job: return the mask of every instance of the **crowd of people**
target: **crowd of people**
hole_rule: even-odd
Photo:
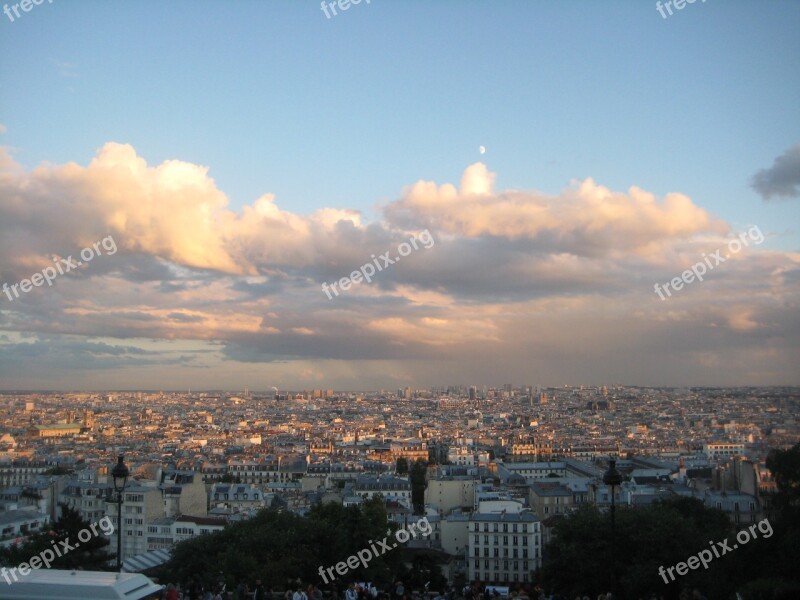
[[[520,585],[501,594],[495,586],[485,585],[478,583],[467,584],[459,590],[451,586],[435,591],[413,591],[406,588],[402,581],[396,581],[388,591],[380,591],[369,583],[350,583],[345,590],[332,589],[324,592],[314,584],[304,586],[299,583],[287,586],[284,592],[275,592],[271,586],[264,585],[261,580],[256,580],[252,588],[245,582],[241,582],[232,590],[228,590],[226,585],[203,586],[200,580],[191,580],[184,586],[168,584],[162,596],[163,600],[498,600],[502,597],[512,600],[570,600],[567,596],[551,591],[547,592],[538,585]],[[700,591],[696,589],[692,591],[684,590],[681,594],[681,600],[707,600]],[[601,593],[596,600],[614,600],[613,593]],[[639,600],[663,600],[663,596],[653,595]],[[578,595],[573,600],[593,600],[589,595]]]

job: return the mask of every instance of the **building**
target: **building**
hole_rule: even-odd
[[[549,481],[543,480],[530,483],[530,504],[535,513],[542,519],[552,515],[567,514],[573,510],[573,491],[561,482],[557,481]]]
[[[21,460],[17,461],[0,463],[0,487],[21,486],[26,484],[30,481],[46,471],[50,467],[44,462],[38,462]]]
[[[31,509],[12,509],[0,513],[0,546],[4,547],[24,541],[31,534],[39,533],[44,525],[49,522],[48,515],[38,511],[33,507],[28,507]]]
[[[248,484],[230,484],[218,483],[211,487],[210,494],[211,504],[218,507],[221,506],[228,508],[240,510],[248,510],[254,508],[260,508],[266,506],[266,500],[264,492],[257,488],[253,487]]]
[[[58,423],[46,425],[35,425],[28,430],[29,436],[36,438],[56,438],[73,436],[81,433],[81,424],[77,423]]]
[[[542,549],[540,519],[530,512],[508,513],[485,513],[477,512],[470,517],[469,526],[467,568],[469,580],[502,585],[517,582],[528,582],[533,581],[535,571],[541,566]]]
[[[161,474],[161,491],[163,496],[164,510],[164,516],[173,516],[184,515],[203,516],[207,515],[208,501],[206,489],[200,474],[189,471],[174,471]]]
[[[424,503],[434,508],[441,514],[448,514],[455,509],[465,508],[472,509],[475,499],[475,479],[469,476],[444,476],[429,481],[424,493]]]
[[[142,485],[134,481],[127,484],[124,493],[124,500],[122,508],[122,558],[132,557],[147,551],[147,523],[151,522],[164,516],[164,502],[161,491],[154,485]],[[111,548],[116,548],[118,531],[117,530],[118,506],[115,494],[113,499],[107,502],[106,513],[112,520],[115,530],[110,536]]]
[[[703,447],[704,454],[710,459],[717,459],[735,456],[745,456],[745,448],[743,443],[718,443],[716,444],[705,444]]]
[[[59,501],[78,512],[83,520],[90,522],[96,522],[106,515],[106,502],[113,485],[105,483],[99,483],[88,480],[69,480],[59,495]]]
[[[396,476],[384,476],[362,475],[357,478],[355,483],[352,488],[353,494],[364,499],[369,499],[379,494],[387,501],[396,501],[408,508],[412,505],[411,490],[411,485],[409,479]]]
[[[529,482],[547,478],[560,477],[567,477],[567,466],[565,462],[545,462],[513,463],[497,462],[497,474],[501,481],[505,483],[514,475],[519,475]]]

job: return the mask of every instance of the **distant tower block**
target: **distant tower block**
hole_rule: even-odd
[[[84,426],[90,430],[94,428],[95,424],[95,416],[93,411],[85,411],[83,418]]]
[[[548,398],[546,393],[542,392],[540,395],[539,401],[540,405],[543,405],[548,403]]]

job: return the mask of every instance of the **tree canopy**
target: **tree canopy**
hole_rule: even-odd
[[[217,582],[221,571],[230,589],[240,582],[260,579],[266,584],[281,589],[298,581],[316,584],[322,588],[345,587],[349,582],[370,581],[385,589],[394,580],[407,574],[403,564],[406,550],[401,544],[368,561],[366,567],[349,568],[344,576],[333,571],[335,579],[326,584],[318,569],[332,567],[363,550],[373,546],[379,549],[378,540],[386,539],[390,547],[395,542],[392,536],[397,526],[388,522],[384,499],[377,495],[358,506],[348,507],[333,503],[315,504],[304,517],[277,509],[264,509],[251,519],[231,524],[223,530],[182,542],[176,546],[169,562],[154,573],[161,581],[185,582],[198,577],[209,583]]]
[[[110,562],[115,556],[108,552],[109,540],[105,529],[111,530],[111,520],[105,528],[81,519],[79,512],[64,504],[60,504],[61,512],[59,519],[44,530],[29,537],[27,541],[21,544],[0,548],[0,565],[15,566],[22,563],[29,563],[31,558],[41,555],[42,551],[49,550],[51,554],[56,546],[60,552],[65,548],[71,548],[60,556],[56,556],[51,562],[51,568],[60,569],[106,570],[112,566]],[[92,536],[86,541],[79,541],[79,534],[85,531],[81,540],[86,538],[90,532]]]
[[[556,524],[552,543],[545,548],[543,568],[538,577],[547,591],[553,590],[571,597],[586,594],[592,596],[613,590],[613,572],[616,564],[618,598],[659,597],[678,598],[681,592],[698,588],[707,598],[728,598],[738,591],[745,599],[786,600],[800,598],[800,574],[796,568],[800,563],[800,442],[791,449],[771,451],[766,464],[776,481],[777,491],[771,516],[759,521],[759,527],[746,543],[738,543],[727,515],[721,511],[704,506],[701,501],[689,498],[677,498],[658,502],[648,507],[617,508],[615,543],[612,547],[610,514],[599,511],[596,506],[585,506]],[[659,573],[659,567],[667,568],[686,561],[714,543],[726,541],[732,550],[714,558],[705,569],[700,567],[665,583]]]

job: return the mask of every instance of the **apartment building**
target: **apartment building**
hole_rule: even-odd
[[[152,480],[151,485],[143,485],[137,482],[129,483],[125,489],[122,510],[122,558],[132,557],[147,551],[147,542],[146,535],[148,523],[164,516],[164,500],[161,491]],[[115,529],[110,538],[112,548],[116,547],[117,541],[118,505],[115,497],[106,504],[106,514],[112,519]]]
[[[210,491],[211,504],[215,506],[222,506],[228,508],[239,510],[246,510],[262,507],[266,505],[266,496],[263,491],[248,484],[228,484],[218,483],[213,485]]]
[[[509,513],[478,513],[471,514],[469,526],[467,568],[469,580],[504,585],[511,583],[532,581],[536,570],[541,566],[542,552],[541,529],[539,518],[529,512]]]
[[[449,514],[452,510],[464,507],[470,508],[474,505],[476,480],[469,476],[451,476],[433,479],[429,481],[424,493],[425,504],[434,508],[441,514]]]
[[[96,522],[106,514],[107,500],[113,486],[106,483],[98,483],[91,480],[69,480],[59,495],[59,502],[65,504],[78,512],[83,520],[90,522]]]
[[[200,474],[188,471],[174,471],[161,474],[161,490],[163,495],[164,509],[164,516],[172,516],[185,515],[202,516],[207,515],[208,499],[205,485]]]
[[[170,548],[181,541],[214,532],[223,530],[227,522],[224,518],[181,516],[179,517],[164,517],[156,519],[148,524],[146,537],[147,551],[151,551]]]
[[[47,514],[38,511],[34,506],[23,508],[13,508],[0,513],[0,546],[4,547],[22,542],[31,534],[39,533],[44,525],[49,522],[49,518]]]
[[[497,474],[501,481],[505,483],[514,475],[518,475],[524,478],[528,482],[530,482],[551,477],[567,477],[567,464],[564,462],[554,462],[504,463],[498,460],[497,465]]]
[[[745,456],[745,445],[742,443],[713,443],[703,445],[703,453],[710,459],[717,459],[735,456]]]
[[[530,504],[535,514],[544,519],[552,515],[566,514],[572,511],[574,506],[573,501],[573,491],[559,481],[535,481],[530,484]]]
[[[364,499],[369,499],[379,494],[387,501],[395,501],[406,507],[410,507],[412,502],[411,495],[411,485],[409,479],[397,476],[384,476],[362,475],[357,478],[353,488],[353,494]]]
[[[26,484],[30,481],[46,471],[49,467],[44,461],[34,461],[20,460],[0,463],[0,488]]]

